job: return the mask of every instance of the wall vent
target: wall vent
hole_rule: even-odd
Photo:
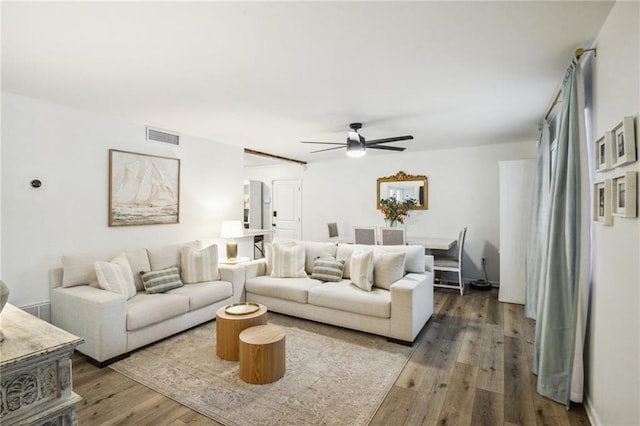
[[[175,145],[179,145],[179,139],[180,137],[178,133],[159,129],[146,126],[146,139],[149,141],[153,141],[172,144]]]
[[[26,312],[31,314],[40,319],[50,323],[51,321],[51,306],[50,302],[44,302],[40,303],[33,304],[21,306],[19,307]]]

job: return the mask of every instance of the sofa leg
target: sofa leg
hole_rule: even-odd
[[[126,358],[129,357],[130,353],[128,352],[123,354],[122,354],[107,360],[103,361],[98,361],[88,356],[83,354],[89,363],[99,368],[103,368],[113,363]]]
[[[391,338],[387,338],[387,341],[393,343],[400,344],[406,346],[413,347],[414,342],[412,341],[408,341],[397,339]]]

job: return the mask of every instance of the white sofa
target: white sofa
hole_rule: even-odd
[[[392,340],[407,344],[411,344],[433,313],[433,256],[425,256],[423,246],[366,246],[339,243],[298,241],[294,243],[305,245],[305,271],[308,277],[280,278],[270,276],[270,264],[273,260],[269,250],[266,258],[245,263],[246,273],[245,293],[246,301],[264,304],[271,311],[384,336]],[[351,283],[349,263],[354,250],[373,250],[377,254],[400,251],[406,253],[402,277],[390,285],[389,289],[374,287],[368,292]],[[343,279],[338,282],[325,282],[310,278],[317,257],[332,258],[345,261]]]
[[[99,261],[108,261],[121,252],[66,255],[62,257],[62,266],[50,270],[51,318],[53,324],[86,340],[77,349],[99,365],[105,365],[126,355],[133,350],[215,318],[216,312],[220,307],[240,301],[243,296],[245,273],[241,266],[218,265],[219,280],[189,284],[158,294],[147,294],[140,279],[139,271],[159,270],[180,264],[180,252],[185,243],[158,247],[125,251],[133,274],[137,293],[129,299],[124,295],[101,289],[97,286],[94,262]],[[195,242],[187,245],[196,246],[200,245]]]

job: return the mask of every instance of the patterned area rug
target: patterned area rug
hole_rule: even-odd
[[[216,354],[216,331],[215,322],[208,323],[133,353],[130,357],[112,364],[111,368],[221,423],[231,426],[270,425],[365,425],[369,422],[409,359],[413,348],[387,342],[385,338],[277,314],[269,312],[269,323],[284,327],[286,331],[286,372],[284,377],[276,382],[264,385],[250,385],[239,379],[239,366],[237,362],[221,360]]]

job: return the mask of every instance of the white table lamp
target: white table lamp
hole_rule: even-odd
[[[226,244],[226,255],[228,260],[234,260],[237,256],[237,243],[234,239],[244,236],[244,230],[241,221],[234,220],[230,221],[222,221],[220,236],[228,240]]]

